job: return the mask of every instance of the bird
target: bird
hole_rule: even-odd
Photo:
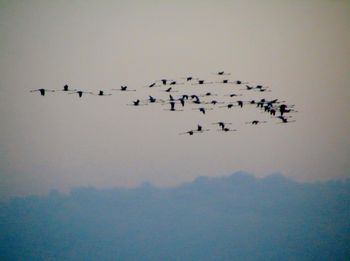
[[[156,98],[155,98],[151,96],[149,96],[149,102],[152,103],[156,102]]]
[[[175,100],[172,95],[169,94],[169,101],[175,101]]]
[[[266,121],[252,120],[254,121],[246,122],[246,124],[248,124],[257,125],[261,123],[268,123]]]
[[[195,78],[191,76],[186,76],[188,77],[184,77],[181,79],[185,79],[187,82],[190,81],[191,81],[199,78]]]
[[[216,122],[212,124],[215,125],[219,125],[219,128],[220,126],[223,130],[225,127],[225,125],[230,125],[233,123],[227,123],[220,121],[221,122]]]
[[[145,86],[151,88],[156,86],[156,82],[152,83],[147,86]]]
[[[180,135],[189,134],[189,135],[193,135],[194,133],[194,131],[192,130],[182,133],[178,134]]]
[[[203,129],[203,127],[201,125],[197,124],[197,128],[196,132],[200,132],[209,131],[209,129]]]
[[[132,104],[128,104],[126,105],[133,106],[140,106],[141,104],[140,105],[140,100],[138,99],[134,101],[132,101]]]
[[[223,96],[230,97],[235,97],[242,96],[242,94],[230,93],[232,94],[227,94]]]
[[[201,104],[201,102],[198,96],[196,95],[191,95],[192,102],[196,104]]]
[[[270,92],[272,91],[265,88],[260,88],[255,90],[258,90],[256,91],[263,92]]]
[[[174,101],[170,101],[169,103],[170,105],[170,109],[166,109],[164,110],[175,111],[182,111],[184,110],[176,109],[175,106],[176,102]]]
[[[193,110],[198,110],[204,115],[205,114],[207,110],[214,110],[211,108],[207,108],[202,107],[198,108],[193,108]]]
[[[167,85],[168,82],[172,82],[175,80],[164,79],[160,79],[162,80],[158,80],[164,85]]]
[[[137,91],[135,89],[131,90],[126,88],[128,88],[128,86],[121,86],[120,89],[113,89],[111,90],[122,91]]]
[[[92,94],[94,94],[92,92],[88,92],[79,90],[80,91],[76,91],[68,94],[73,94],[77,93],[80,99],[82,97],[83,93]]]
[[[218,106],[221,108],[226,108],[230,109],[235,106],[234,105],[233,103],[229,103],[229,104],[222,106]]]
[[[262,109],[266,101],[264,98],[262,99],[258,102],[256,104],[257,107],[259,108],[260,106]]]
[[[247,82],[243,82],[239,80],[235,80],[237,81],[232,82],[238,85],[245,84],[249,83]]]
[[[185,104],[185,99],[186,98],[182,97],[180,98],[179,99],[180,102],[181,104],[183,108]]]
[[[209,102],[204,102],[204,104],[210,104],[214,105],[219,104],[224,104],[224,102],[218,102],[217,100],[213,100]]]
[[[187,132],[189,135],[193,135],[195,133],[193,132],[195,131],[191,130]]]
[[[69,89],[69,87],[66,83],[63,87],[63,89],[59,90],[56,91],[65,91],[63,92],[72,91],[78,91],[75,89]]]
[[[246,85],[245,84],[246,89],[244,90],[252,90],[256,88],[254,86]]]
[[[205,80],[198,80],[197,83],[191,84],[193,85],[197,85],[210,84],[214,82],[205,82]]]
[[[281,104],[279,107],[280,114],[282,117],[284,113],[287,113],[292,112],[292,109],[288,109],[288,106],[285,104]],[[290,106],[290,107],[294,107],[292,106],[294,105]]]
[[[95,94],[93,95],[102,96],[110,96],[113,94],[105,94],[104,91],[101,90],[97,93],[99,94]]]
[[[158,100],[157,99],[151,96],[149,96],[149,100],[148,98],[149,103],[154,103]]]
[[[171,81],[169,85],[181,85],[185,83],[179,83],[176,81]]]
[[[230,73],[226,73],[223,71],[219,71],[213,74],[220,75],[230,75]]]
[[[41,96],[45,96],[46,92],[55,92],[55,90],[52,90],[41,88],[36,90],[32,90],[29,92],[34,92],[39,91]]]
[[[206,92],[205,94],[198,95],[201,97],[214,96],[219,96],[216,94],[214,94],[210,92]]]
[[[169,110],[174,111],[175,111],[175,102],[170,102],[171,109]]]
[[[280,116],[282,115],[278,116],[277,118],[282,120],[283,121],[278,123],[291,123],[296,121],[294,120],[289,120],[287,119],[291,117]]]
[[[221,129],[221,131],[227,132],[232,131],[238,131],[235,129],[231,129],[227,127],[225,127]],[[219,131],[220,131],[220,130],[219,130]]]
[[[169,89],[164,90],[164,91],[169,93],[172,92],[178,92],[178,91],[172,90],[172,87],[167,88]]]
[[[230,80],[227,79],[223,79],[225,80],[222,80],[218,82],[215,83],[220,83],[224,84],[233,83],[228,81]]]

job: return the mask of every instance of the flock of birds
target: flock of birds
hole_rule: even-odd
[[[126,105],[135,107],[156,104],[160,104],[165,106],[165,110],[172,112],[182,112],[189,108],[193,110],[198,110],[202,115],[206,115],[208,111],[216,109],[228,109],[237,108],[242,109],[248,106],[253,106],[262,112],[266,113],[272,118],[276,118],[278,122],[283,124],[295,122],[292,118],[291,113],[297,112],[293,106],[277,99],[269,99],[261,97],[257,99],[242,99],[241,97],[248,92],[253,92],[261,96],[268,92],[272,92],[268,86],[260,85],[253,85],[241,80],[230,80],[230,74],[223,71],[213,73],[217,81],[210,81],[190,76],[184,77],[179,80],[167,79],[160,79],[144,86],[148,88],[150,92],[158,88],[158,95],[149,95],[148,98],[132,100],[131,103]],[[68,85],[64,85],[63,89],[57,90],[46,89],[42,88],[29,91],[32,92],[39,92],[42,97],[48,92],[65,92],[68,94],[74,94],[81,98],[86,95],[111,96],[113,93],[107,93],[103,89],[96,92],[92,92],[75,89],[71,89]],[[203,86],[218,87],[224,85],[229,85],[235,87],[230,89],[232,92],[221,95],[204,90]],[[223,132],[234,132],[238,130],[231,127],[232,122],[220,121],[210,123],[217,126],[216,131]],[[198,123],[196,128],[179,133],[181,135],[192,135],[209,131],[211,129],[205,128]],[[111,91],[130,92],[136,92],[136,89],[130,89],[127,85],[123,85],[117,89],[111,89]],[[258,125],[269,122],[265,120],[252,119],[245,124]],[[199,93],[193,91],[188,92],[193,89],[200,90]],[[181,93],[179,89],[184,89]],[[185,88],[178,88],[182,86]]]

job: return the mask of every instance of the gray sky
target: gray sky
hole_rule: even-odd
[[[191,180],[200,175],[214,176],[227,175],[240,169],[262,176],[276,171],[295,179],[310,181],[349,177],[350,134],[350,73],[350,5],[349,1],[193,1],[34,1],[0,1],[0,197],[45,193],[51,189],[66,191],[76,186],[112,187],[117,186],[135,186],[144,181],[149,181],[157,185],[171,186]],[[270,123],[254,128],[243,123],[254,118],[264,119],[265,115],[255,110],[236,111],[215,110],[202,117],[197,111],[171,114],[159,106],[136,108],[125,105],[134,99],[147,97],[150,91],[144,86],[159,78],[178,78],[191,75],[213,80],[218,78],[211,73],[221,70],[229,71],[231,79],[248,81],[254,84],[267,84],[273,91],[263,96],[267,98],[279,98],[295,105],[300,113],[293,115],[297,122],[285,125]],[[74,88],[94,91],[116,88],[123,84],[138,89],[135,93],[116,93],[109,97],[86,96],[79,100],[75,95],[56,93],[43,97],[28,91],[37,88],[61,89],[65,83]],[[228,135],[212,132],[194,136],[180,136],[179,133],[195,127],[197,123],[213,127],[210,123],[218,119],[230,120],[239,131]],[[208,90],[216,93],[218,87],[208,85]],[[153,95],[164,95],[156,90]]]

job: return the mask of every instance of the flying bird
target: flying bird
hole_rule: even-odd
[[[113,94],[105,94],[104,91],[101,90],[97,93],[99,94],[95,94],[93,95],[102,96],[110,96]]]
[[[196,133],[197,132],[202,132],[209,131],[209,129],[203,129],[203,127],[202,126],[198,124],[197,127]]]
[[[192,130],[182,133],[178,134],[180,135],[189,134],[189,135],[193,135],[194,133],[194,131]]]
[[[32,90],[29,92],[35,92],[39,91],[41,96],[45,96],[46,92],[55,92],[55,90],[44,89],[42,88],[40,89]]]
[[[62,91],[66,92],[71,91],[77,91],[77,89],[69,89],[69,87],[67,84],[63,86],[63,89],[59,90],[56,91]]]
[[[92,92],[80,91],[76,91],[68,94],[73,94],[77,93],[79,97],[80,99],[84,93],[85,93],[93,95],[93,93]]]
[[[248,124],[257,125],[261,123],[268,123],[266,121],[252,120],[254,121],[246,122],[246,124]]]
[[[207,110],[214,110],[211,108],[207,108],[202,107],[198,108],[193,108],[193,110],[198,110],[204,115],[205,114]]]
[[[134,89],[132,90],[128,89],[128,86],[121,86],[120,89],[113,89],[111,90],[122,91],[137,91]]]
[[[294,120],[288,120],[288,118],[280,115],[281,116],[276,117],[282,120],[283,121],[278,123],[291,123],[296,121]]]
[[[200,85],[207,84],[211,84],[214,82],[205,82],[205,80],[198,80],[197,83],[191,84],[194,85]]]
[[[230,73],[225,73],[224,71],[220,71],[213,74],[218,75],[230,75]]]
[[[171,89],[173,88],[171,87],[167,88],[169,89],[163,90],[166,92],[170,93],[170,92],[174,93],[175,92],[179,92]]]

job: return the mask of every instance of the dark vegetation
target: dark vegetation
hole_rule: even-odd
[[[35,196],[13,199],[8,202],[0,204],[0,260],[168,260],[350,260],[350,181],[335,181],[320,183],[297,183],[279,175],[274,175],[261,179],[242,173],[237,173],[231,176],[219,178],[200,177],[190,183],[173,188],[162,189],[146,184],[134,189],[118,189],[100,190],[92,188],[76,188],[67,196],[54,191],[43,197]]]

